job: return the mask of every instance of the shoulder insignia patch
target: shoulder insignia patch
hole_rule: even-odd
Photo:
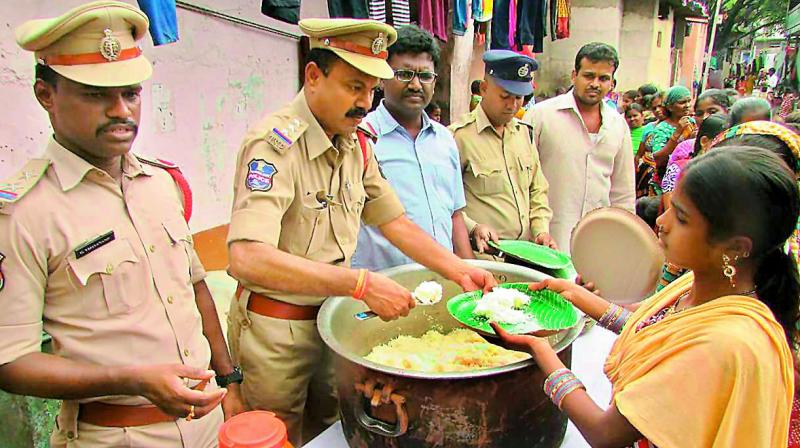
[[[136,158],[142,163],[166,169],[171,169],[178,168],[178,165],[168,161],[161,159],[155,159],[142,156],[137,154]]]
[[[270,191],[273,185],[273,178],[278,172],[278,171],[274,164],[270,163],[263,159],[252,159],[248,164],[248,170],[245,182],[248,189],[252,191],[261,191],[265,192]]]
[[[10,178],[0,182],[0,206],[5,203],[14,203],[18,201],[29,191],[34,187],[43,176],[51,162],[47,159],[32,159],[27,162],[23,168]]]
[[[309,127],[306,122],[298,118],[280,117],[277,121],[278,126],[273,126],[267,130],[263,138],[278,151],[281,153],[289,149],[305,131]]]
[[[476,121],[477,117],[473,110],[473,112],[469,113],[465,115],[460,119],[454,123],[447,127],[453,134],[458,130],[465,127],[470,124]]]

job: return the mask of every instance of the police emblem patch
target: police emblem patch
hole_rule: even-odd
[[[248,172],[246,178],[246,187],[252,191],[268,191],[272,188],[274,175],[278,173],[277,168],[272,164],[262,159],[252,159],[248,164]]]
[[[518,69],[518,76],[523,78],[527,77],[530,71],[529,65],[525,64]]]

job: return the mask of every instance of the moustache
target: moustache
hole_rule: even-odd
[[[364,118],[367,114],[367,110],[363,108],[358,107],[350,109],[345,116],[348,118],[356,118],[360,119]]]
[[[405,97],[409,97],[416,96],[424,99],[424,95],[422,91],[414,90],[407,90],[403,92],[403,96]]]
[[[136,122],[130,119],[125,120],[113,120],[97,128],[96,132],[96,136],[98,136],[112,126],[119,125],[123,125],[129,127],[133,130],[134,134],[138,134],[138,126]]]

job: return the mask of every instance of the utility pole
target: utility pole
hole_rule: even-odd
[[[716,0],[715,12],[711,19],[711,34],[707,50],[704,59],[705,61],[703,74],[701,79],[700,90],[701,92],[705,87],[708,79],[710,68],[710,63],[713,51],[717,28],[720,15],[721,5],[724,0]]]

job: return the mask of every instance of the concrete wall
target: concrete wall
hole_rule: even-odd
[[[550,95],[559,87],[566,87],[571,85],[571,74],[574,68],[574,60],[579,48],[590,42],[598,41],[607,43],[619,49],[620,45],[620,31],[622,23],[623,0],[573,0],[570,34],[570,38],[561,40],[553,41],[549,37],[545,37],[543,54],[538,56],[540,67],[536,75],[538,87],[537,95],[545,94]]]
[[[236,151],[247,128],[267,112],[275,110],[294,96],[298,87],[298,40],[178,8],[178,16],[181,39],[175,44],[153,47],[148,35],[141,47],[155,66],[153,78],[144,83],[143,110],[139,136],[134,145],[134,151],[167,159],[179,164],[192,185],[195,197],[191,227],[196,231],[215,226],[229,219],[232,197],[232,182]],[[55,8],[52,1],[32,0],[24,2],[0,2],[0,15],[3,19],[0,38],[0,101],[9,106],[0,110],[0,135],[4,136],[0,149],[0,180],[12,174],[28,159],[41,153],[51,133],[47,117],[32,95],[33,55],[16,47],[13,35],[14,28],[25,20],[57,15],[85,1],[81,0],[60,0]],[[195,4],[236,17],[296,33],[298,28],[260,15],[260,2],[251,0],[197,0]],[[326,2],[305,1],[301,12],[304,17],[327,16]]]
[[[674,20],[674,14],[671,10],[669,17],[663,20],[657,18],[654,23],[654,31],[651,38],[651,51],[644,82],[651,82],[662,88],[669,88],[672,74],[671,43]]]
[[[623,7],[622,27],[620,33],[620,68],[617,74],[618,85],[616,90],[623,91],[634,89],[645,83],[649,68],[648,63],[653,46],[653,40],[658,4],[658,0],[640,0],[636,1],[625,1]]]

